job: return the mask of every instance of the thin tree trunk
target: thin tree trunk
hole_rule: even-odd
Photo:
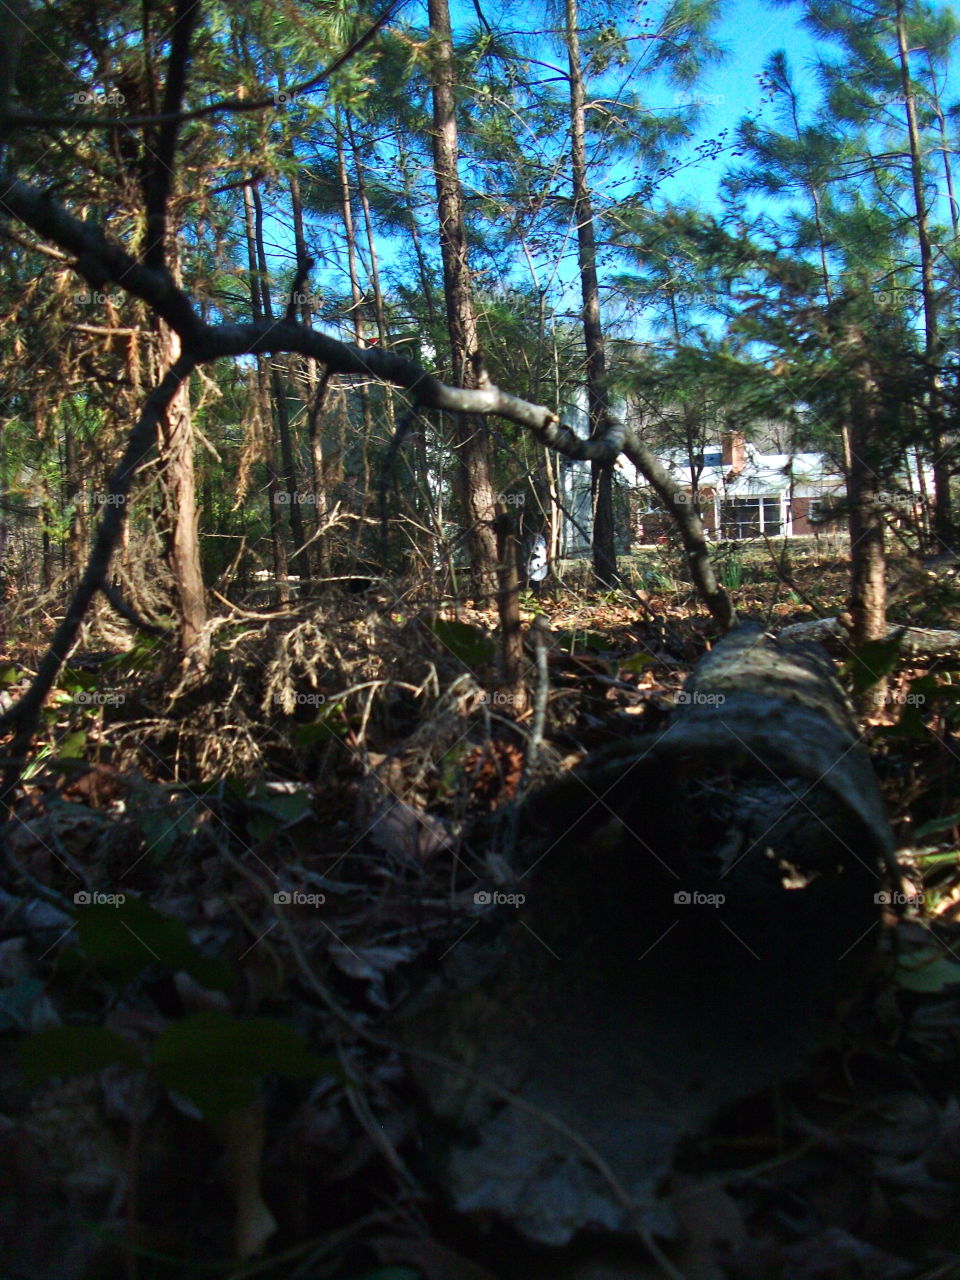
[[[303,362],[306,390],[311,471],[311,487],[316,525],[318,536],[311,549],[310,559],[318,577],[326,574],[328,570],[327,538],[318,532],[325,524],[329,508],[325,479],[323,436],[320,420],[328,384],[326,378],[321,389],[315,358],[307,357]],[[298,267],[306,263],[309,258],[304,228],[303,209],[298,177],[294,167],[289,179],[292,212]],[[312,311],[306,294],[298,303],[301,321],[305,327],[312,328]]]
[[[375,317],[380,348],[385,350],[389,345],[389,335],[387,326],[385,302],[380,279],[378,257],[370,204],[361,156],[348,111],[345,117],[359,196],[364,219],[365,234],[369,252],[370,280],[373,292]],[[388,433],[392,436],[396,426],[392,393],[386,386],[381,385],[378,392],[384,406]]]
[[[927,49],[927,62],[931,85],[934,91],[931,105],[936,116],[938,130],[940,137],[940,147],[943,163],[945,182],[952,226],[955,242],[960,236],[960,207],[955,197],[952,169],[950,162],[951,149],[947,134],[944,114],[941,103],[940,89],[936,82],[933,60]]]
[[[570,82],[571,154],[574,207],[578,238],[579,266],[583,304],[582,315],[585,348],[590,436],[602,436],[608,428],[609,406],[605,381],[605,353],[600,313],[594,221],[587,171],[585,98],[578,28],[578,0],[565,0],[566,39]],[[591,462],[593,514],[593,565],[596,578],[601,584],[612,585],[618,580],[613,505],[613,464]]]
[[[849,414],[851,441],[851,465],[848,478],[849,527],[851,563],[851,589],[849,608],[853,623],[851,637],[856,648],[886,636],[886,560],[884,542],[885,525],[883,507],[878,495],[876,456],[879,432],[876,417],[879,394],[867,354],[867,338],[861,333],[851,329],[850,338],[864,352],[858,371],[859,387]],[[862,710],[879,710],[886,696],[886,677],[877,680],[867,692]]]
[[[360,154],[349,113],[346,117],[347,132],[351,148],[358,193],[364,217],[364,228],[370,256],[370,275],[374,298],[374,307],[380,347],[385,349],[389,344],[383,293],[381,287],[378,260],[369,198]]]
[[[338,113],[335,122],[335,137],[339,179],[341,190],[341,210],[347,250],[349,279],[351,289],[353,330],[356,345],[362,349],[367,345],[363,333],[363,293],[360,286],[357,258],[357,245],[351,188],[348,175],[341,127]],[[362,512],[369,488],[369,446],[373,433],[373,419],[369,389],[365,382],[359,387],[359,393],[363,422],[363,437],[361,443],[361,462],[362,472],[358,508]],[[357,530],[358,546],[363,526],[358,523]]]
[[[424,253],[416,214],[412,182],[410,177],[408,153],[404,147],[399,126],[394,133],[397,149],[397,161],[402,179],[402,189],[407,203],[411,241],[417,262],[421,293],[426,310],[429,331],[432,336],[437,330],[438,319],[435,305],[433,284]],[[409,438],[411,452],[415,460],[416,486],[416,497],[423,495],[423,500],[414,502],[414,510],[420,514],[432,514],[433,510],[427,454],[426,421],[421,415],[411,429]]]
[[[292,562],[294,571],[303,579],[309,577],[309,570],[304,558],[305,537],[300,504],[300,498],[289,418],[286,382],[279,360],[275,357],[270,360],[270,377],[282,462],[282,483],[289,508],[289,520],[295,551]],[[258,188],[253,185],[252,192],[254,204],[257,260],[261,278],[261,293],[264,317],[273,321],[274,313],[268,285],[267,267],[263,237],[263,210]]]
[[[209,655],[197,646],[208,618],[201,567],[194,453],[194,437],[189,385],[186,378],[171,400],[160,421],[159,449],[168,536],[167,557],[173,576],[180,609],[180,642],[184,654],[192,650],[192,655],[202,666]],[[164,376],[182,354],[181,337],[163,321],[158,320],[160,374]]]
[[[462,194],[458,170],[458,144],[455,108],[453,52],[448,0],[428,0],[430,29],[436,43],[433,84],[433,152],[439,211],[439,224],[445,298],[451,351],[453,384],[465,387],[476,387],[479,350],[477,327],[472,301]],[[463,514],[467,526],[473,591],[478,596],[486,596],[497,590],[497,552],[495,528],[495,498],[491,474],[489,428],[482,419],[464,416],[457,420],[458,483]]]
[[[409,156],[403,144],[399,127],[394,134],[397,147],[397,158],[403,184],[402,188],[407,204],[410,221],[411,240],[417,261],[422,294],[427,313],[428,323],[432,333],[438,324],[434,299],[433,284],[423,250],[416,214],[412,182],[409,170]]]
[[[944,438],[938,366],[941,350],[939,337],[933,248],[929,232],[927,204],[924,186],[919,125],[910,80],[909,56],[903,0],[896,0],[896,28],[902,91],[904,96],[921,273],[921,288],[924,314],[925,354],[928,367],[927,420],[933,460],[935,498],[934,533],[947,547],[952,543],[953,529],[950,495],[951,470]]]
[[[259,354],[256,359],[257,381],[256,414],[263,441],[264,459],[268,475],[268,503],[275,578],[278,597],[281,603],[288,599],[289,591],[286,550],[276,496],[279,490],[273,456],[270,404],[269,376],[265,359]],[[254,321],[264,319],[264,298],[266,283],[258,265],[257,236],[253,183],[248,181],[243,188],[248,261],[250,275],[251,305]]]
[[[502,693],[509,702],[514,715],[519,716],[527,709],[528,699],[526,686],[523,678],[524,656],[519,599],[520,577],[518,562],[518,544],[515,513],[510,511],[506,503],[499,503],[498,508],[497,525],[499,560],[499,582],[498,607],[501,629]]]
[[[83,490],[78,475],[77,451],[72,426],[65,419],[63,430],[63,507],[71,511],[61,567],[67,572],[67,580],[71,589],[76,585],[83,568],[86,557],[86,521],[82,502],[78,500]]]

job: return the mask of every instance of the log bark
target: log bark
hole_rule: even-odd
[[[883,639],[891,640],[897,635],[901,636],[900,651],[906,656],[933,656],[956,653],[960,653],[960,631],[892,626],[886,628]],[[841,641],[850,647],[852,643],[849,631],[836,616],[807,621],[790,625],[779,632],[779,640],[788,644],[805,641],[827,644],[833,641]]]
[[[786,648],[756,629],[737,628],[701,662],[687,683],[670,727],[598,754],[524,803],[519,826],[524,859],[509,901],[487,889],[483,911],[496,942],[474,941],[481,928],[450,948],[444,963],[445,992],[417,1008],[400,1026],[411,1069],[441,1134],[436,1174],[458,1211],[499,1216],[539,1244],[560,1245],[582,1230],[645,1239],[673,1234],[672,1206],[659,1195],[680,1141],[718,1111],[802,1070],[812,1053],[835,1041],[837,1002],[862,975],[880,935],[881,895],[894,868],[892,836],[875,779],[831,660],[815,646]]]

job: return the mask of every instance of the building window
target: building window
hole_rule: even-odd
[[[763,532],[769,536],[778,536],[783,532],[780,497],[764,498],[762,502],[762,510]]]
[[[739,540],[759,537],[763,534],[777,537],[783,530],[781,501],[778,497],[745,497],[724,501],[721,506],[721,516],[722,534],[723,538]]]

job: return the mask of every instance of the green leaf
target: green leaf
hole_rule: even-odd
[[[624,660],[619,664],[622,671],[633,673],[640,673],[649,666],[654,664],[655,659],[648,655],[639,652]]]
[[[286,792],[276,792],[271,790],[263,783],[258,783],[248,804],[264,811],[282,825],[293,824],[309,815],[312,807],[312,798],[309,792],[305,790]]]
[[[56,683],[58,688],[72,695],[78,692],[84,692],[95,688],[98,682],[98,676],[93,672],[65,667]]]
[[[282,1022],[267,1018],[240,1019],[222,1011],[210,1010],[194,1014],[165,1028],[154,1044],[151,1059],[159,1080],[166,1086],[188,1096],[208,1119],[218,1120],[231,1110],[254,1101],[259,1078],[269,1072],[295,1077],[314,1076],[331,1072],[332,1063],[311,1053],[294,1030]]]
[[[960,852],[955,848],[944,852],[938,851],[920,852],[913,854],[917,861],[922,864],[925,871],[933,871],[941,867],[960,865]]]
[[[572,656],[578,650],[587,650],[598,653],[610,650],[613,646],[609,638],[604,633],[585,631],[581,632],[575,631],[562,631],[557,634],[557,644]]]
[[[23,977],[11,986],[0,990],[0,1031],[8,1030],[15,1027],[22,1027],[26,1024],[31,1008],[43,990],[44,983],[33,977]]]
[[[932,993],[939,992],[951,986],[960,986],[960,964],[942,955],[917,965],[899,965],[896,974],[897,984],[903,989],[920,993]]]
[[[77,928],[82,950],[91,962],[121,982],[130,980],[151,964],[158,962],[174,972],[184,970],[209,989],[227,990],[232,984],[232,972],[224,961],[203,956],[190,940],[182,921],[162,915],[137,897],[129,895],[120,905],[96,904],[80,907],[77,912]]]
[[[102,670],[128,674],[140,674],[150,671],[165,651],[163,647],[165,637],[148,637],[141,635],[129,650],[107,659],[102,665]],[[168,627],[169,623],[162,619],[158,625]]]
[[[297,746],[307,747],[320,743],[342,740],[349,728],[349,722],[342,703],[338,701],[324,706],[319,711],[314,721],[298,726],[294,733],[294,741]]]
[[[493,661],[496,653],[496,647],[493,640],[479,627],[456,620],[435,619],[430,627],[431,632],[442,645],[458,660],[471,669]]]
[[[960,823],[960,812],[933,820],[922,825],[914,832],[914,839],[919,840],[932,835],[951,830]]]
[[[75,1075],[98,1070],[118,1062],[134,1065],[139,1064],[141,1060],[133,1045],[115,1032],[99,1026],[62,1026],[43,1030],[19,1044],[20,1067],[28,1084],[35,1084],[51,1076]]]
[[[197,813],[185,810],[171,815],[167,810],[149,809],[134,814],[138,826],[148,847],[147,851],[155,863],[162,862],[178,845],[196,830]]]
[[[892,671],[897,663],[904,634],[906,629],[902,628],[890,637],[866,642],[851,654],[851,658],[845,666],[845,673],[850,676],[854,693],[858,694],[864,692]]]
[[[56,760],[73,760],[82,758],[87,742],[87,735],[85,731],[75,731],[64,736],[57,745]]]
[[[0,668],[0,687],[7,687],[19,683],[26,678],[26,674],[16,667],[11,665]]]

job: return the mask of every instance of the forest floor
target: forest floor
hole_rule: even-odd
[[[509,883],[511,805],[594,750],[662,729],[685,677],[718,636],[667,550],[642,552],[624,563],[632,588],[599,596],[568,581],[522,597],[528,683],[548,696],[544,735],[530,763],[533,715],[498,678],[497,612],[383,587],[299,603],[268,618],[234,614],[215,631],[209,672],[184,674],[162,640],[106,644],[95,622],[58,683],[8,836],[6,888],[0,891],[0,1273],[43,1280],[101,1277],[326,1277],[343,1280],[635,1280],[674,1275],[693,1280],[956,1280],[960,1265],[960,655],[904,661],[890,651],[887,705],[862,728],[887,805],[911,902],[904,916],[880,911],[876,967],[844,1012],[842,1040],[797,1073],[688,1133],[659,1191],[676,1221],[659,1243],[594,1232],[561,1248],[534,1244],[488,1217],[454,1214],[437,1176],[432,1133],[392,1032],[393,1020],[481,915],[478,890]],[[807,550],[777,574],[766,547],[719,563],[740,616],[771,630],[843,608],[848,564]],[[960,586],[895,564],[891,621],[926,627],[960,627]],[[48,636],[8,629],[0,661],[3,706],[27,685]],[[546,618],[548,687],[543,689],[529,624]],[[841,679],[855,680],[855,664],[836,651]],[[475,830],[500,832],[486,849],[469,837]]]

